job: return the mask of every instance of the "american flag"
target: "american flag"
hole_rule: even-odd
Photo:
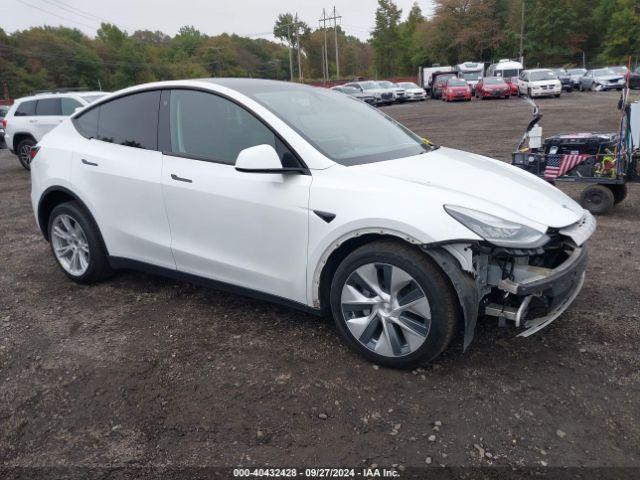
[[[547,157],[547,162],[544,174],[545,180],[552,181],[570,171],[591,155],[585,154],[549,154]]]

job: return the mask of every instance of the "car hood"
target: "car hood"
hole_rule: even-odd
[[[595,80],[602,81],[607,81],[618,80],[618,81],[623,79],[623,76],[617,75],[606,75],[604,76],[600,76],[594,77]]]
[[[367,164],[351,167],[372,174],[388,177],[433,189],[439,189],[438,198],[442,199],[443,204],[453,203],[460,206],[480,210],[542,230],[546,227],[559,228],[573,224],[580,220],[584,214],[582,207],[558,189],[537,177],[507,163],[472,153],[441,147],[433,151],[420,155],[405,158]]]

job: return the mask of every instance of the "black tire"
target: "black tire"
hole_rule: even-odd
[[[560,98],[561,94],[559,93],[557,94],[555,94],[555,98]]]
[[[532,88],[528,88],[527,91],[527,96],[530,98],[532,98],[531,89]]]
[[[603,215],[609,212],[615,203],[614,195],[611,189],[603,185],[590,185],[581,192],[580,199],[580,204],[594,215]]]
[[[411,368],[428,362],[439,356],[451,342],[461,317],[457,296],[446,274],[425,254],[413,247],[396,240],[380,240],[362,246],[347,256],[338,267],[332,279],[330,294],[331,311],[338,331],[343,339],[352,350],[373,362],[383,366],[394,368]],[[400,268],[413,277],[426,295],[431,311],[431,323],[424,343],[413,352],[403,356],[394,357],[377,354],[365,346],[352,334],[347,325],[342,311],[341,298],[343,288],[350,275],[358,268],[369,263],[385,263]]]
[[[627,196],[628,192],[628,188],[626,184],[621,184],[619,185],[608,185],[613,194],[614,198],[614,204],[618,204],[625,200]]]
[[[26,170],[30,171],[30,165],[31,161],[30,152],[31,148],[37,144],[34,139],[29,137],[24,139],[19,142],[16,148],[16,154],[20,163]]]
[[[49,217],[48,230],[48,235],[50,242],[53,255],[61,269],[67,277],[79,284],[91,284],[107,278],[113,273],[108,261],[106,250],[97,226],[90,215],[86,211],[78,202],[71,201],[60,204],[54,208]],[[85,235],[89,249],[89,259],[88,266],[84,274],[78,276],[70,273],[61,265],[55,254],[52,238],[52,232],[55,219],[62,214],[70,216],[73,220],[79,224]]]

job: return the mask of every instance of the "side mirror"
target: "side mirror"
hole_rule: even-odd
[[[241,151],[238,155],[235,165],[237,171],[249,173],[281,174],[292,173],[302,173],[302,169],[297,167],[291,168],[287,168],[283,167],[279,155],[271,145],[265,144],[247,148]]]

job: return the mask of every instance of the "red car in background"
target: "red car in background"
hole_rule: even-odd
[[[487,77],[480,80],[476,87],[475,92],[476,98],[484,99],[487,98],[503,98],[508,99],[511,95],[512,90],[509,84],[504,81],[501,77]]]
[[[518,94],[518,87],[517,80],[518,82],[518,77],[509,77],[507,78],[503,78],[503,79],[510,88],[510,95],[515,96],[519,95]]]
[[[470,101],[472,96],[471,93],[471,88],[465,80],[458,78],[449,78],[443,88],[442,93],[442,100],[447,102],[457,100],[461,100]]]

